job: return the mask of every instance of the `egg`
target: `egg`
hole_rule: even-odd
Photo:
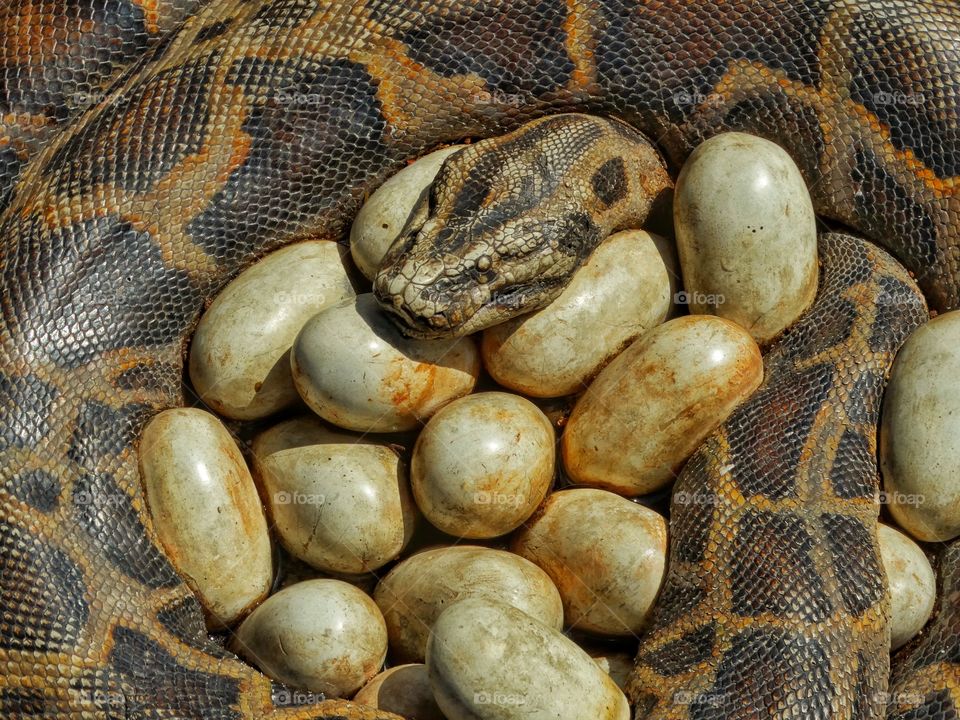
[[[265,516],[252,478],[240,450],[228,431],[216,417],[200,409],[178,408],[157,413],[144,427],[139,444],[139,466],[146,500],[157,535],[169,559],[198,597],[206,612],[208,625],[214,630],[234,623],[266,596],[271,586],[273,571],[272,549]]]
[[[472,338],[466,337],[446,340],[418,340],[405,337],[380,310],[372,294],[364,294],[319,312],[306,323],[295,340],[291,356],[292,373],[296,388],[309,407],[321,417],[343,428],[365,432],[393,432],[416,428],[447,403],[470,392],[476,383],[480,368],[479,352]]]
[[[416,522],[416,508],[409,490],[406,469],[397,454],[391,447],[327,428],[317,418],[303,417],[283,422],[258,435],[253,444],[254,468],[278,536],[289,553],[318,569],[339,574],[359,574],[378,569],[398,556],[411,538]]]
[[[636,337],[665,320],[672,306],[669,275],[658,244],[667,242],[642,231],[625,231],[610,236],[595,250],[559,296],[542,310],[514,318],[483,331],[481,349],[485,368],[500,385],[533,397],[556,397],[582,391],[601,367]]]
[[[691,313],[705,313],[727,318],[746,328],[758,343],[767,344],[777,337],[809,307],[816,294],[818,279],[816,220],[810,196],[800,171],[787,152],[773,142],[748,134],[731,132],[718,135],[699,145],[684,164],[677,181],[674,199],[674,223],[687,303]]]
[[[474,720],[478,718],[502,720],[630,720],[630,708],[625,696],[612,679],[578,646],[556,630],[537,621],[516,608],[495,600],[479,598],[466,598],[452,604],[437,618],[427,646],[426,661],[430,681],[437,703],[448,720]]]
[[[960,387],[956,384],[960,371],[960,311],[952,311],[939,316],[917,329],[906,341],[896,357],[885,393],[880,430],[880,463],[889,510],[896,522],[917,539],[930,542],[948,541],[960,535]]]
[[[566,624],[576,629],[609,636],[632,637],[641,631],[657,596],[665,572],[667,553],[667,522],[659,513],[610,492],[588,488],[575,488],[552,493],[540,510],[515,536],[510,549],[543,569],[553,580],[563,600]]]
[[[456,600],[467,597],[481,597],[497,599],[516,607],[550,627],[561,629],[563,619],[563,609],[559,593],[548,575],[534,564],[512,553],[485,547],[458,545],[425,550],[402,561],[378,584],[373,596],[384,616],[389,633],[391,658],[396,662],[423,662],[429,632],[442,610]]]
[[[334,241],[311,241],[292,245],[269,255],[242,273],[222,290],[202,316],[194,335],[189,354],[189,375],[195,390],[205,404],[222,416],[245,420],[261,418],[295,404],[299,398],[291,377],[289,351],[297,334],[306,321],[324,307],[355,295],[344,264],[344,248]]]
[[[432,183],[445,159],[465,146],[454,145],[431,152],[399,171],[382,184],[363,204],[352,225],[350,235],[350,249],[354,262],[367,279],[373,280],[387,251],[403,230],[421,195]]]
[[[336,698],[350,697],[379,671],[385,659],[387,648],[386,627],[377,606],[366,594],[351,585],[335,579],[316,579],[295,584],[269,597],[241,623],[231,641],[231,649],[273,679],[286,685]]]
[[[425,664],[407,664],[393,667],[379,674],[360,690],[354,698],[355,702],[417,720],[445,720],[433,696]]]
[[[932,568],[921,548],[908,537],[890,526],[880,524],[878,528],[879,550],[888,581],[890,598],[890,635],[891,651],[900,648],[917,635],[931,617],[936,599],[936,578]]]
[[[416,441],[411,461],[411,484],[418,507],[431,524],[448,534],[471,539],[492,538],[512,531],[530,516],[546,495],[553,480],[555,461],[555,434],[548,418],[530,401],[516,395],[499,392],[483,392],[453,401],[430,419]]]
[[[566,472],[575,483],[610,490],[626,496],[651,493],[671,482],[686,459],[727,416],[759,386],[764,372],[759,347],[746,330],[727,320],[712,316],[683,316],[659,325],[633,343],[604,368],[575,405],[561,439],[562,456]]]

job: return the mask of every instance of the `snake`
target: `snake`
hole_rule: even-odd
[[[786,147],[804,176],[819,216],[841,227],[820,237],[821,289],[813,308],[766,355],[764,385],[689,459],[671,513],[670,569],[627,689],[636,718],[867,718],[947,720],[960,712],[960,546],[941,552],[939,609],[927,629],[888,666],[887,600],[877,554],[875,436],[880,389],[897,345],[926,316],[918,289],[935,312],[960,307],[960,246],[957,189],[960,7],[936,0],[412,0],[26,0],[8,4],[0,18],[3,196],[0,238],[0,717],[13,718],[395,719],[386,711],[290,691],[239,660],[205,632],[200,604],[157,543],[136,470],[138,433],[153,413],[184,403],[183,362],[189,335],[206,303],[243,268],[277,247],[308,239],[341,239],[364,197],[411,159],[450,142],[499,137],[540,118],[581,112],[612,119],[649,137],[674,171],[700,142],[728,129],[752,133]],[[428,314],[456,320],[456,311],[436,307]],[[479,283],[487,261],[469,260]]]

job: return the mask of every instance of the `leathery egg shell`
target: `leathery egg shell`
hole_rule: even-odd
[[[409,491],[405,469],[394,449],[325,428],[317,418],[304,417],[283,422],[261,433],[253,443],[254,468],[278,535],[288,552],[318,569],[341,574],[359,574],[375,570],[398,556],[412,535],[416,519],[416,509]]]
[[[427,646],[426,661],[431,685],[438,704],[448,720],[512,720],[522,718],[526,720],[629,720],[630,712],[626,697],[611,678],[578,646],[560,633],[507,604],[487,599],[469,598],[458,601],[445,610],[436,621]]]
[[[403,230],[419,198],[426,188],[431,185],[443,162],[446,158],[464,146],[455,145],[434,151],[399,171],[380,186],[364,203],[357,215],[351,228],[350,247],[354,262],[367,279],[373,280],[387,251]]]
[[[418,720],[445,720],[433,696],[425,664],[407,664],[393,667],[379,674],[360,690],[353,699],[358,703],[396,714],[406,718],[414,718]]]
[[[413,429],[450,401],[471,392],[480,373],[479,351],[471,338],[420,340],[405,337],[380,310],[372,294],[364,294],[321,311],[307,322],[294,342],[291,359],[294,382],[301,396],[318,415],[340,427],[365,432],[389,432]]]
[[[512,550],[542,568],[553,580],[563,600],[566,624],[577,629],[610,636],[629,636],[637,634],[643,627],[659,590],[666,566],[667,524],[664,518],[654,511],[610,492],[587,488],[576,488],[557,492],[549,496],[537,514],[514,538]]]
[[[956,383],[960,372],[960,310],[940,315],[915,331],[903,345],[895,360],[884,398],[880,437],[880,461],[890,513],[901,527],[918,539],[931,542],[950,540],[960,534],[960,386]]]
[[[816,224],[813,206],[801,173],[786,151],[771,141],[743,133],[724,133],[709,139],[696,148],[682,168],[674,195],[674,216],[677,244],[690,312],[720,315],[746,328],[760,344],[766,344],[779,335],[813,302],[818,283]]]
[[[890,628],[891,638],[891,650],[895,650],[909,642],[923,627],[931,616],[936,600],[936,578],[931,566],[921,548],[907,536],[884,524],[879,524],[878,533],[880,553],[887,576],[891,602]]]
[[[385,659],[387,647],[386,629],[380,612],[370,597],[350,584],[335,579],[316,579],[292,585],[269,597],[241,623],[231,644],[232,649],[273,679],[290,686],[336,698],[349,697],[378,672]]]
[[[563,609],[560,596],[549,576],[534,564],[512,553],[478,546],[459,545],[422,551],[402,561],[378,584],[373,596],[384,616],[389,634],[391,659],[396,662],[419,662],[423,660],[429,632],[439,614],[454,601],[467,597],[480,597],[497,599],[521,610],[544,624],[559,630],[563,622]]]
[[[200,320],[191,345],[189,360],[189,374],[194,387],[203,402],[223,416],[246,420],[264,417],[295,403],[298,396],[291,377],[289,351],[298,332],[306,321],[324,307],[355,295],[343,263],[344,248],[334,241],[310,241],[293,245],[271,254],[239,275],[215,299]]]
[[[468,396],[450,403],[431,418],[418,437],[411,460],[411,484],[418,507],[431,523],[448,534],[471,539],[492,538],[512,531],[530,516],[546,495],[553,480],[555,461],[555,434],[549,420],[532,402],[516,395],[499,392],[486,392]]]
[[[733,409],[756,389],[762,380],[763,368],[760,350],[747,331],[726,319],[701,315],[675,318],[651,330],[626,349],[605,367],[575,405],[562,437],[562,454],[566,471],[575,483],[608,489],[623,495],[637,495],[652,492],[672,481],[675,472],[710,432],[720,425]]]
[[[500,385],[534,397],[556,397],[581,391],[599,368],[636,337],[665,320],[672,305],[670,277],[655,238],[644,231],[634,230],[612,234],[591,255],[559,296],[542,310],[506,321],[483,331],[481,347],[485,368]]]
[[[253,481],[240,450],[227,430],[216,417],[200,409],[179,408],[161,412],[149,421],[143,430],[139,447],[140,470],[146,499],[159,539],[170,560],[197,595],[206,611],[208,623],[213,629],[227,626],[236,621],[268,593],[272,580],[272,550],[265,516]]]

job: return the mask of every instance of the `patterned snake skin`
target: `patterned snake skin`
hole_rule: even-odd
[[[0,718],[359,719],[392,716],[337,700],[306,706],[206,638],[196,601],[157,547],[139,488],[134,443],[150,414],[180,403],[184,344],[205,301],[253,258],[297,238],[341,237],[363,195],[403,162],[443,142],[499,134],[541,115],[576,110],[618,116],[647,134],[677,166],[696,143],[726,128],[753,132],[786,146],[804,172],[819,211],[886,247],[913,272],[932,308],[960,306],[960,202],[956,193],[960,155],[960,8],[941,0],[751,0],[542,0],[490,1],[213,0],[201,7],[161,0],[12,0],[0,18],[4,172],[14,175],[38,143],[46,147],[23,168],[0,225]],[[875,548],[872,454],[878,388],[892,349],[920,314],[907,280],[882,253],[836,235],[824,237],[824,287],[817,308],[773,353],[764,390],[697,454],[680,488],[710,499],[676,507],[670,578],[631,686],[638,717],[731,718],[876,718],[886,702],[885,606]],[[948,720],[960,709],[958,547],[942,558],[944,585],[937,621],[894,667],[889,719]],[[58,95],[70,84],[90,97],[142,50],[148,53],[84,113]],[[179,30],[154,41],[179,13],[192,13]]]

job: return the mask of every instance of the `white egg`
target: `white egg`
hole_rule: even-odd
[[[321,311],[306,323],[294,343],[291,360],[294,382],[301,396],[314,412],[338,426],[363,432],[389,432],[413,429],[453,399],[468,394],[473,388],[480,371],[479,353],[473,340],[468,337],[446,340],[418,340],[405,337],[380,310],[372,294],[365,294]]]
[[[936,577],[930,564],[920,547],[907,536],[884,524],[880,524],[878,529],[879,547],[889,586],[891,606],[890,624],[891,650],[900,648],[916,636],[930,618],[936,601]]]
[[[617,233],[606,239],[575,274],[560,296],[540,311],[518,317],[487,329],[483,333],[481,346],[485,367],[498,384],[534,397],[556,397],[581,391],[601,367],[635,338],[665,320],[672,307],[670,276],[657,242],[666,242],[643,231],[636,230]]]
[[[407,664],[393,667],[379,674],[360,690],[353,699],[358,703],[416,720],[445,720],[435,700],[429,682],[427,670],[425,664]]]
[[[674,199],[675,229],[687,301],[692,313],[714,314],[731,320],[746,328],[761,345],[770,342],[802,314],[815,298],[818,281],[816,222],[811,200],[801,173],[786,151],[776,144],[755,136],[734,132],[717,135],[698,146],[686,162],[678,178]]]
[[[294,688],[323,693],[329,697],[342,698],[351,696],[381,669],[386,655],[387,637],[384,621],[375,603],[359,589],[339,580],[317,579],[293,585],[269,597],[240,624],[230,648],[272,678]]]
[[[459,545],[427,550],[416,554],[398,564],[379,584],[374,592],[374,598],[383,613],[389,633],[391,659],[396,662],[419,662],[423,660],[429,632],[441,611],[459,598],[482,597],[496,599],[516,607],[550,627],[561,629],[563,620],[563,609],[560,596],[549,576],[534,564],[512,553],[483,547]]]
[[[253,443],[254,467],[277,533],[286,549],[294,556],[321,570],[343,574],[366,573],[381,567],[398,556],[410,539],[416,522],[416,509],[410,492],[405,468],[393,448],[326,428],[317,418],[305,417],[286,421],[260,434]]]
[[[563,462],[568,475],[576,483],[610,490],[625,495],[639,495],[655,491],[673,480],[678,469],[708,435],[761,384],[763,370],[759,348],[746,330],[725,319],[701,315],[675,318],[649,331],[608,364],[576,403],[562,437]]]
[[[665,572],[667,548],[667,522],[662,516],[650,509],[609,492],[587,488],[576,488],[556,492],[550,495],[537,515],[518,532],[511,546],[512,550],[542,568],[553,580],[563,600],[566,624],[577,629],[610,636],[634,636],[641,631],[657,596]]]
[[[208,625],[215,630],[232,624],[267,595],[271,585],[273,572],[272,551],[266,520],[254,483],[239,449],[228,431],[216,417],[200,409],[178,408],[159,413],[144,427],[139,446],[139,464],[147,504],[159,539],[168,557],[198,597],[206,612]]]
[[[193,338],[189,358],[189,372],[192,384],[203,402],[222,416],[246,420],[264,417],[297,402],[298,396],[291,377],[289,351],[297,334],[306,321],[324,307],[355,295],[343,261],[344,248],[334,241],[312,241],[295,244],[271,254],[241,274],[221,291],[201,318]]]
[[[350,235],[350,248],[353,259],[360,271],[370,280],[374,278],[387,251],[400,234],[423,191],[431,185],[444,160],[464,146],[455,145],[432,152],[399,171],[385,182],[364,202],[353,223]]]
[[[445,610],[436,621],[427,646],[426,662],[433,692],[439,706],[448,720],[619,720],[630,720],[630,709],[626,697],[609,676],[578,646],[556,630],[541,623],[509,605],[489,599],[469,598],[458,601]]]
[[[411,462],[411,483],[418,508],[431,523],[448,534],[471,539],[490,538],[512,531],[530,516],[546,495],[553,480],[555,461],[555,434],[549,420],[532,402],[516,395],[499,392],[484,392],[458,399],[440,410],[427,424],[417,439]]]
[[[887,501],[891,513],[899,525],[920,540],[932,542],[950,540],[960,535],[960,385],[956,382],[960,374],[960,310],[940,315],[915,331],[903,345],[895,360],[884,398],[880,436],[880,461]]]

